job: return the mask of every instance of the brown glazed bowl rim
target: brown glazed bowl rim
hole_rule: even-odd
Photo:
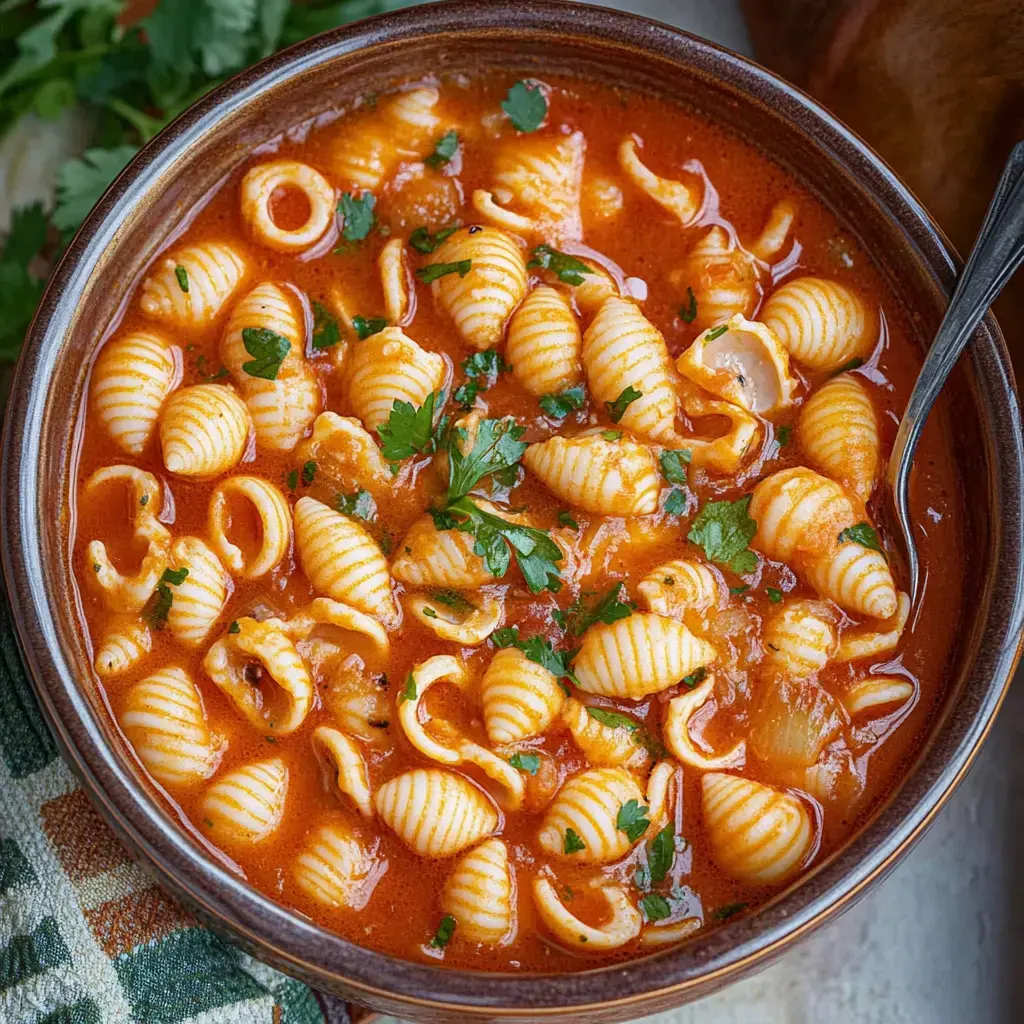
[[[887,872],[921,834],[968,769],[992,724],[1018,656],[1022,619],[1022,530],[1020,509],[1024,462],[1020,419],[1007,352],[991,315],[978,330],[968,358],[977,383],[973,393],[985,434],[989,509],[993,509],[986,568],[985,613],[975,660],[978,693],[971,708],[948,717],[941,733],[891,800],[842,851],[755,913],[726,924],[682,948],[580,974],[503,974],[448,970],[387,956],[348,942],[267,898],[201,852],[144,793],[105,740],[95,711],[78,688],[54,628],[50,602],[66,596],[48,593],[41,543],[41,441],[48,388],[62,340],[97,255],[118,242],[118,226],[189,145],[281,82],[368,46],[412,46],[430,36],[452,40],[475,32],[556,33],[575,42],[630,47],[704,72],[754,103],[771,108],[815,143],[900,228],[911,258],[947,296],[954,278],[953,253],[912,195],[864,144],[806,95],[743,58],[668,26],[604,8],[540,0],[464,1],[406,9],[323,34],[265,60],[213,91],[155,138],[106,192],[53,274],[26,342],[11,394],[3,445],[3,561],[18,632],[38,697],[62,751],[96,805],[135,855],[154,870],[160,881],[233,939],[258,956],[322,988],[408,1015],[498,1017],[622,1018],[685,1001],[778,954],[783,948],[847,906]]]

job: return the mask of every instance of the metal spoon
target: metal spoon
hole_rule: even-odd
[[[918,600],[920,567],[909,510],[909,478],[917,443],[928,415],[957,360],[993,301],[1024,259],[1024,142],[1019,142],[1012,151],[998,184],[984,221],[916,382],[899,427],[886,472],[886,492],[882,508],[897,524],[906,564],[912,608]]]

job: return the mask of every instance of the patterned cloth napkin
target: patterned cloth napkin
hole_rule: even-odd
[[[348,1019],[341,1003],[316,996],[310,989],[238,951],[205,928],[131,861],[62,760],[36,703],[17,646],[6,603],[0,597],[0,1023],[7,1024],[340,1024]]]

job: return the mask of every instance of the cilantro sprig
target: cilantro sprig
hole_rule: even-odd
[[[620,599],[625,585],[620,581],[612,586],[608,592],[589,608],[582,602],[582,596],[576,599],[564,612],[557,610],[552,613],[552,618],[562,629],[579,636],[592,626],[599,622],[607,624],[629,617],[636,608],[636,604],[627,598]]]
[[[387,421],[376,428],[382,443],[382,456],[393,464],[418,454],[431,454],[437,449],[439,436],[443,433],[446,424],[442,418],[435,430],[434,412],[437,393],[431,392],[422,406],[416,407],[409,402],[395,399]]]
[[[250,376],[270,380],[276,380],[282,364],[291,349],[291,341],[270,329],[246,327],[242,329],[241,335],[246,352],[254,358],[242,364],[242,370]]]
[[[724,565],[738,575],[753,572],[758,564],[757,555],[747,547],[757,531],[757,523],[747,514],[752,497],[749,495],[735,501],[711,501],[706,503],[691,525],[687,538],[690,542],[702,547],[708,559],[720,565]]]
[[[560,421],[564,419],[572,413],[581,409],[586,405],[587,397],[585,386],[581,384],[565,390],[558,394],[541,395],[538,400],[540,407],[548,417]]]
[[[517,130],[526,133],[536,131],[542,124],[547,114],[548,106],[546,98],[540,85],[518,81],[509,90],[505,100],[501,104],[501,108]]]
[[[496,350],[491,349],[474,353],[460,364],[468,380],[454,391],[453,398],[467,411],[472,407],[477,395],[493,386],[501,373],[511,370],[511,366],[507,364]]]
[[[465,455],[454,437],[448,448],[449,464],[449,482],[446,502],[451,507],[471,491],[485,477],[517,465],[529,446],[520,440],[525,432],[525,427],[519,426],[511,416],[503,419],[484,419],[479,423],[471,450]]]
[[[438,139],[431,154],[424,159],[424,164],[434,169],[438,169],[451,161],[455,156],[459,147],[459,138],[456,130],[450,130]]]
[[[578,681],[570,667],[570,663],[576,651],[555,651],[551,642],[538,636],[520,639],[518,627],[512,626],[499,629],[492,634],[491,639],[495,646],[501,648],[514,647],[520,650],[530,660],[548,670],[558,679],[567,678],[577,685]]]
[[[852,542],[885,555],[877,533],[867,522],[860,522],[841,531],[838,538],[841,543]]]
[[[362,241],[370,234],[376,222],[374,210],[376,199],[372,193],[366,191],[360,196],[345,192],[340,198],[337,207],[337,211],[342,220],[342,237],[348,242]]]

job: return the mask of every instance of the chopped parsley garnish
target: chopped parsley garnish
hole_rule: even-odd
[[[290,491],[295,491],[298,486],[299,477],[298,470],[290,470],[285,477],[287,486]]]
[[[242,364],[242,370],[250,376],[275,381],[281,365],[291,348],[291,344],[288,339],[270,329],[246,327],[241,331],[244,348],[253,359]]]
[[[450,915],[445,915],[442,919],[434,935],[429,944],[431,948],[443,948],[447,946],[454,934],[457,924],[456,919]]]
[[[691,689],[706,679],[708,673],[706,667],[701,666],[692,673],[686,676],[681,680],[682,684]]]
[[[643,393],[630,385],[625,388],[614,402],[607,401],[604,403],[608,415],[613,423],[618,423],[621,419],[630,404],[642,397]]]
[[[453,262],[430,264],[415,270],[416,277],[423,282],[429,284],[445,276],[456,273],[462,278],[470,271],[472,264],[471,258]]]
[[[781,426],[777,432],[777,442],[780,448],[786,447],[790,443],[793,428],[790,426]]]
[[[687,287],[687,291],[688,303],[680,308],[679,313],[680,319],[685,323],[689,324],[693,322],[697,315],[697,301],[691,287]]]
[[[639,904],[642,913],[646,921],[655,922],[671,917],[672,909],[669,900],[663,895],[656,893],[649,893],[640,899]]]
[[[376,200],[374,194],[365,191],[360,198],[350,193],[343,193],[337,205],[338,212],[342,218],[342,237],[349,242],[361,241],[367,237],[374,226],[376,219],[374,212]]]
[[[860,357],[854,357],[831,373],[831,376],[837,376],[843,373],[855,370],[864,365],[864,359]]]
[[[556,274],[559,280],[567,284],[575,286],[583,284],[585,274],[591,274],[595,272],[593,268],[572,256],[559,251],[545,244],[541,244],[534,248],[531,260],[527,263],[528,268],[536,268],[548,270]]]
[[[313,460],[309,460],[303,464],[301,476],[303,485],[310,486],[314,480],[317,470],[317,463]]]
[[[438,617],[437,612],[433,609],[427,606],[422,609],[422,613],[425,617],[433,619],[437,619]]]
[[[448,445],[449,469],[449,482],[446,501],[451,506],[466,495],[486,476],[518,465],[529,445],[520,440],[526,428],[518,425],[512,416],[501,419],[485,419],[480,422],[475,435],[472,449],[467,455],[461,451],[454,436],[450,436]]]
[[[731,903],[712,910],[712,916],[718,920],[723,921],[741,912],[747,908],[748,904],[744,902]]]
[[[563,852],[568,855],[586,849],[586,844],[572,828],[567,828],[564,835]]]
[[[189,279],[187,269],[183,266],[177,265],[174,271],[176,279],[180,289],[184,293],[189,293]]]
[[[640,804],[637,800],[631,799],[620,807],[616,820],[616,828],[624,833],[631,842],[636,842],[644,833],[650,825],[650,821],[647,816],[649,808]]]
[[[434,410],[437,393],[432,392],[421,407],[414,407],[411,403],[396,399],[386,422],[376,428],[382,443],[382,456],[393,464],[416,454],[432,454],[437,446],[434,428]]]
[[[142,618],[153,628],[159,630],[163,628],[166,622],[173,603],[173,594],[169,586],[180,586],[190,573],[186,567],[177,570],[165,569],[153,593],[147,601],[141,612]]]
[[[430,598],[436,603],[446,606],[456,611],[469,613],[476,610],[476,606],[456,591],[448,590],[435,591]]]
[[[485,351],[475,353],[461,362],[461,367],[468,380],[454,392],[453,397],[467,412],[472,406],[479,392],[485,391],[495,384],[500,373],[508,371],[512,369],[493,348]]]
[[[506,99],[502,101],[501,108],[517,130],[526,133],[536,131],[542,124],[547,114],[548,106],[543,90],[538,84],[531,85],[519,80],[509,89]]]
[[[756,554],[747,547],[756,533],[758,524],[747,514],[752,497],[749,495],[735,501],[708,501],[693,522],[687,536],[689,541],[703,548],[707,559],[725,566],[738,575],[754,571],[758,563]]]
[[[670,823],[655,835],[647,844],[648,867],[650,883],[654,885],[660,884],[666,877],[674,862],[676,851],[676,839],[673,827]]]
[[[239,634],[241,630],[239,622],[236,620],[230,624],[227,633],[234,635]]]
[[[409,239],[409,244],[418,251],[425,254],[433,253],[437,248],[459,228],[459,224],[457,223],[438,231],[434,236],[429,233],[426,226],[420,226],[413,230]]]
[[[783,598],[783,592],[777,588],[771,587],[767,587],[766,590],[767,595],[771,603],[777,604],[781,602]]]
[[[355,315],[352,320],[352,326],[359,340],[365,340],[374,335],[383,331],[388,325],[387,320],[383,318],[372,317],[368,318],[361,315]]]
[[[861,522],[845,529],[839,534],[839,543],[851,542],[856,543],[864,547],[884,554],[879,538],[875,530],[866,522]]]
[[[435,144],[433,152],[424,159],[424,163],[431,168],[437,169],[451,161],[459,148],[459,139],[456,130],[449,130]]]
[[[623,431],[619,430],[601,430],[601,435],[605,440],[612,441],[618,441],[623,435]]]
[[[624,714],[593,706],[587,706],[586,710],[589,716],[601,724],[613,728],[622,728],[632,733],[640,728],[639,722]]]
[[[728,330],[728,325],[723,324],[708,331],[703,340],[703,345],[715,340],[725,334]]]
[[[368,522],[376,519],[377,509],[373,496],[365,489],[360,489],[350,494],[340,493],[336,494],[334,504],[337,511],[347,516],[357,518]]]
[[[580,598],[576,599],[564,613],[560,613],[555,619],[563,629],[567,629],[577,636],[581,635],[589,628],[600,621],[607,624],[629,617],[637,606],[627,598],[623,600],[619,599],[625,585],[620,581],[612,586],[609,591],[590,608],[586,608]]]
[[[686,449],[678,450],[664,450],[659,457],[661,472],[666,481],[672,484],[685,485],[689,482],[685,465],[690,463],[692,456],[690,451]]]
[[[741,595],[750,589],[749,584],[743,584],[741,585],[729,588],[729,593],[734,596]]]
[[[542,395],[538,400],[540,406],[546,415],[553,419],[562,420],[573,412],[582,408],[586,403],[586,391],[584,385],[577,385],[558,394]]]
[[[563,510],[558,513],[557,518],[558,523],[563,527],[573,530],[574,532],[578,532],[580,528],[579,524],[572,516],[570,512]]]
[[[509,758],[509,764],[518,770],[526,772],[531,775],[536,775],[539,770],[541,763],[541,759],[538,755],[529,753],[516,753]]]
[[[664,504],[664,513],[672,515],[680,515],[685,514],[689,506],[689,500],[686,492],[679,488],[673,488],[670,492]]]
[[[311,344],[314,350],[324,350],[337,344],[341,339],[340,327],[336,318],[320,302],[314,301],[312,305],[314,316],[313,332]]]
[[[408,675],[403,689],[399,695],[399,702],[415,700],[417,696],[417,686],[415,678],[411,671]]]
[[[576,651],[555,651],[551,642],[536,635],[524,640],[519,638],[518,627],[512,626],[497,630],[492,634],[491,640],[498,648],[514,647],[520,650],[530,660],[551,672],[557,679],[566,678],[578,684],[577,679],[568,665]]]

